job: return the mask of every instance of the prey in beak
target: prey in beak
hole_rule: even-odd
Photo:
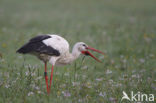
[[[81,53],[87,56],[91,56],[93,58],[97,61],[101,63],[102,63],[102,62],[88,51],[89,50],[91,50],[99,53],[104,55],[104,53],[98,50],[91,47],[88,47],[87,45],[86,49],[88,50],[84,51],[81,51]]]

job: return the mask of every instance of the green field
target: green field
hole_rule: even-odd
[[[0,0],[0,103],[120,103],[122,96],[123,96],[122,91],[125,91],[129,96],[131,91],[136,93],[139,92],[149,94],[156,94],[156,0]],[[68,40],[71,48],[76,42],[81,41],[85,42],[87,44],[104,52],[106,56],[102,56],[96,53],[93,53],[104,62],[103,63],[99,63],[89,57],[85,57],[84,61],[82,61],[83,55],[77,60],[73,62],[73,64],[61,67],[54,67],[54,77],[50,95],[48,96],[46,92],[46,87],[44,77],[44,64],[35,57],[28,55],[17,54],[15,51],[31,38],[37,35],[44,34],[54,34],[59,34]],[[48,64],[49,74],[51,66],[52,65]],[[124,99],[123,103],[131,103],[125,100]]]

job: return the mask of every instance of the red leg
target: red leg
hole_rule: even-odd
[[[48,95],[49,93],[48,82],[47,69],[47,63],[45,63],[45,70],[44,74],[46,83],[47,91]]]
[[[54,68],[52,64],[51,74],[50,78],[50,82],[49,91],[50,92],[51,85],[53,77],[53,68]]]

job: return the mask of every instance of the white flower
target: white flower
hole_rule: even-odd
[[[123,59],[122,62],[125,63],[128,61],[125,59]]]
[[[78,102],[82,102],[84,100],[80,99],[79,98]]]
[[[144,69],[140,70],[140,72],[147,72],[145,71],[147,70]]]
[[[6,83],[5,88],[9,88],[11,86],[7,84]]]
[[[83,66],[82,69],[87,69],[89,67],[87,66]]]
[[[63,75],[68,76],[69,76],[69,72],[68,72]]]
[[[144,63],[145,61],[146,60],[142,58],[138,60],[141,62],[139,63]]]
[[[135,73],[133,76],[132,74],[132,78],[136,78],[136,77]]]
[[[37,90],[41,89],[37,86],[34,88]]]
[[[123,85],[120,83],[115,83],[117,84],[114,84],[111,86],[120,87]]]
[[[0,87],[3,83],[4,82],[0,82]]]
[[[78,82],[72,82],[72,85],[75,86],[77,86],[81,84]]]
[[[116,101],[116,98],[110,97],[109,100],[113,102]]]
[[[26,71],[25,74],[27,77],[30,73],[32,75],[30,76],[35,76],[36,75],[34,71],[34,73],[32,72]]]
[[[113,72],[111,70],[107,69],[106,74],[111,74]]]
[[[103,56],[99,56],[99,59],[104,59],[104,56],[102,55]]]
[[[25,74],[27,77],[29,75],[29,71],[26,71]]]
[[[154,57],[154,54],[149,54],[150,57]]]
[[[29,96],[33,95],[34,93],[33,92],[29,92],[28,95]]]
[[[72,95],[67,91],[62,91],[62,93],[64,96],[65,97],[70,97]]]
[[[104,79],[102,78],[96,78],[97,81],[102,81]]]
[[[120,58],[123,58],[125,56],[121,55],[120,54]]]
[[[87,76],[86,75],[82,75],[82,78],[85,79],[86,79]]]
[[[111,63],[112,64],[116,63],[115,62],[112,58]]]
[[[42,76],[40,76],[35,79],[35,80],[39,80],[42,79]]]
[[[92,86],[87,86],[88,88],[92,88]]]
[[[119,67],[119,65],[115,65],[115,68],[118,69]]]
[[[35,76],[36,75],[35,72],[30,74],[32,75],[30,76]]]
[[[119,76],[119,80],[124,80],[124,78],[120,77]]]
[[[109,83],[113,83],[114,82],[111,78],[109,81],[108,79]]]
[[[0,59],[0,62],[4,62],[5,60],[4,59]]]
[[[61,73],[57,72],[54,74],[58,75]]]
[[[10,73],[6,72],[3,74],[8,78],[9,78],[9,74]]]
[[[132,75],[132,78],[140,78],[140,75],[139,74],[136,74]]]
[[[16,80],[12,81],[12,84],[15,84],[16,82]]]
[[[37,91],[38,95],[39,94],[43,93],[41,91]]]
[[[101,92],[100,91],[99,96],[103,97],[107,96],[106,95],[105,91],[104,93]]]
[[[153,40],[151,38],[147,37],[145,38],[144,38],[147,43],[151,42]]]
[[[63,84],[59,87],[64,88],[66,87],[66,84]]]

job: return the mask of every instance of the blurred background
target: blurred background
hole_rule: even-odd
[[[123,90],[127,92],[134,91],[141,91],[144,93],[156,93],[156,88],[155,84],[156,78],[156,50],[155,46],[156,42],[156,0],[0,0],[0,102],[5,103],[20,103],[22,102],[27,103],[32,102],[37,103],[55,102],[62,103],[60,102],[77,103],[77,102],[84,103],[104,103],[108,102],[117,103],[121,100]],[[37,35],[41,35],[42,34],[58,34],[68,40],[71,48],[77,41],[82,41],[93,47],[105,52],[106,56],[100,56],[96,54],[103,62],[102,65],[86,57],[83,63],[81,58],[69,66],[59,67],[54,71],[54,82],[51,95],[47,97],[45,90],[45,85],[43,75],[43,64],[34,57],[27,55],[23,56],[19,54],[16,54],[16,50],[31,38]],[[40,78],[36,80],[39,76]]]

